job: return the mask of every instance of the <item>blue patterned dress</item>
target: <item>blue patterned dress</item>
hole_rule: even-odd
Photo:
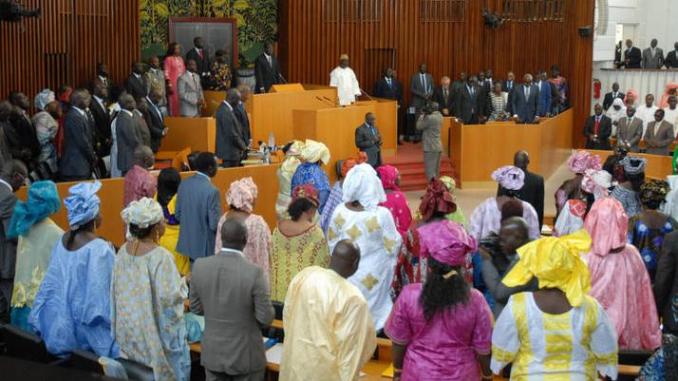
[[[678,223],[673,218],[669,217],[660,229],[653,229],[646,225],[641,219],[640,214],[629,219],[628,242],[636,247],[640,253],[651,279],[651,282],[654,283],[657,267],[658,258],[665,236],[678,228]]]
[[[326,202],[330,194],[331,189],[328,176],[326,174],[318,163],[311,163],[305,162],[298,166],[291,180],[291,190],[293,191],[298,185],[310,184],[314,186],[318,192],[319,202],[318,212],[322,214]]]
[[[120,348],[120,356],[153,367],[155,380],[166,380],[187,381],[190,376],[190,360],[186,334],[186,327],[183,317],[183,304],[187,291],[179,275],[171,253],[160,246],[142,256],[133,256],[127,253],[127,243],[120,250],[115,260],[111,289],[111,310],[113,333]]]

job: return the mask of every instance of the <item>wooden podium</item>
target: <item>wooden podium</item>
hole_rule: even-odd
[[[160,151],[180,151],[188,147],[195,151],[206,152],[215,152],[216,130],[216,120],[210,117],[202,118],[174,117],[166,117],[165,124],[168,129],[168,133],[162,140]]]

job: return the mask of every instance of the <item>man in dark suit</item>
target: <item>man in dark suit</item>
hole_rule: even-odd
[[[434,91],[433,99],[439,106],[441,114],[446,117],[451,116],[454,108],[454,104],[453,103],[454,97],[451,85],[451,81],[449,77],[445,76],[441,78],[441,85],[437,87]]]
[[[40,153],[40,145],[37,137],[37,133],[28,113],[30,106],[30,102],[27,96],[23,92],[12,91],[8,99],[12,106],[9,115],[9,120],[11,127],[5,132],[13,158],[20,160],[27,166],[29,173],[36,167],[38,157]]]
[[[214,255],[215,251],[216,232],[222,211],[219,190],[210,182],[217,172],[217,163],[213,153],[207,152],[201,152],[195,161],[197,171],[195,175],[182,181],[177,192],[176,211],[175,215],[180,223],[180,231],[176,251],[190,258],[191,262],[197,259]]]
[[[515,153],[514,158],[514,165],[522,170],[525,174],[524,185],[517,193],[518,198],[532,205],[537,213],[540,228],[543,224],[544,210],[544,177],[528,171],[529,160],[529,156],[528,152],[522,150]],[[497,196],[501,196],[506,194],[506,190],[498,185]]]
[[[265,93],[269,91],[273,84],[281,83],[281,77],[279,64],[277,59],[273,55],[271,43],[267,43],[264,48],[264,52],[256,59],[255,64],[256,89],[257,93]]]
[[[190,49],[186,55],[186,62],[193,60],[196,62],[197,69],[196,71],[199,75],[201,79],[201,84],[203,88],[209,88],[209,82],[211,75],[211,64],[208,51],[204,47],[204,45],[202,37],[195,37],[193,43],[194,41],[194,48]]]
[[[65,118],[64,127],[64,142],[63,151],[59,165],[60,177],[62,181],[78,181],[91,179],[96,159],[93,141],[93,133],[89,118],[86,111],[91,103],[91,97],[89,91],[82,89],[76,89],[71,96],[71,102],[72,106]]]
[[[515,76],[513,72],[509,71],[507,74],[507,80],[502,82],[502,91],[507,92],[508,96],[507,101],[507,111],[509,115],[513,115],[512,106],[512,98],[516,85],[515,80]]]
[[[468,79],[465,86],[463,86],[455,101],[456,109],[455,115],[463,124],[473,124],[484,123],[486,119],[487,109],[487,94],[478,85],[476,76],[472,75]]]
[[[248,100],[251,95],[251,88],[247,85],[239,85],[238,89],[240,93],[240,100],[238,103],[237,107],[234,108],[234,113],[241,126],[243,138],[248,147],[252,146],[251,145],[251,131],[249,117],[245,106]],[[247,159],[247,149],[243,153],[243,159]]]
[[[537,113],[539,100],[539,88],[533,84],[533,78],[531,74],[528,73],[524,75],[524,83],[518,86],[517,86],[512,98],[512,110],[517,123],[535,123],[538,119]]]
[[[167,129],[164,124],[164,117],[160,109],[159,103],[163,98],[162,94],[158,88],[152,88],[148,96],[142,101],[146,104],[140,109],[144,110],[143,115],[150,134],[150,147],[153,153],[157,153],[161,144],[162,138],[167,134]]]
[[[612,105],[614,101],[614,99],[618,98],[624,101],[625,95],[623,92],[621,92],[619,88],[619,85],[616,81],[612,86],[612,91],[605,94],[604,100],[602,106],[604,111],[607,111]]]
[[[399,141],[405,133],[404,129],[405,125],[404,116],[404,109],[402,106],[403,96],[402,83],[395,77],[393,68],[388,68],[384,70],[383,76],[376,81],[374,86],[373,93],[375,97],[395,100],[397,103],[397,115],[398,145],[403,144]]]
[[[535,84],[539,91],[537,114],[538,117],[544,117],[550,114],[551,111],[552,95],[551,85],[548,79],[546,71],[542,70],[537,70],[537,80]]]
[[[134,99],[141,99],[146,97],[148,93],[148,87],[147,80],[145,76],[145,68],[143,63],[138,62],[133,65],[132,73],[129,76],[126,83],[126,89],[129,94],[133,96]]]
[[[99,82],[94,84],[93,93],[93,99],[90,105],[90,111],[93,117],[95,124],[94,135],[95,133],[95,150],[98,157],[104,157],[109,155],[110,153],[112,142],[111,121],[106,102],[108,98],[108,89],[103,83]]]
[[[414,107],[417,112],[432,98],[434,85],[432,76],[427,71],[427,65],[422,62],[417,73],[413,74],[410,83],[410,90],[412,94],[411,99],[411,106]]]
[[[25,165],[21,161],[11,159],[0,164],[0,323],[9,323],[10,319],[9,313],[15,272],[17,241],[18,237],[8,238],[8,230],[16,204],[17,198],[15,194],[24,183],[28,175],[28,171]]]
[[[668,53],[666,59],[664,63],[664,66],[668,69],[674,68],[678,68],[678,42],[674,42],[674,50]]]
[[[368,157],[367,162],[375,168],[381,165],[381,154],[380,152],[382,141],[380,134],[375,124],[376,118],[373,113],[370,112],[365,115],[365,123],[355,129],[355,144],[359,151],[364,151]]]
[[[134,153],[137,147],[143,144],[134,114],[136,107],[136,103],[133,97],[129,94],[122,94],[118,101],[121,107],[121,111],[117,114],[115,122],[116,128],[117,156],[117,167],[123,175],[134,166]]]
[[[239,105],[241,98],[239,90],[233,88],[228,90],[226,98],[219,107],[215,115],[217,124],[216,133],[216,156],[223,160],[222,166],[226,168],[239,166],[244,152],[247,148],[247,143],[244,137],[241,125],[234,111]]]
[[[633,46],[633,42],[628,38],[626,41],[626,49],[624,52],[624,64],[625,68],[630,69],[637,69],[641,68],[642,58],[642,53],[640,49]]]
[[[242,253],[248,241],[247,228],[238,218],[227,218],[217,234],[221,234],[222,247],[217,255],[196,259],[192,270],[190,300],[191,312],[205,317],[205,334],[202,341],[201,363],[204,367],[208,380],[263,380],[267,363],[261,328],[267,326],[273,321],[275,313],[270,297],[268,282],[262,269],[248,260]]]
[[[609,136],[611,135],[612,123],[611,119],[603,114],[603,110],[601,104],[596,104],[594,107],[595,114],[588,118],[587,118],[584,129],[584,134],[587,139],[585,148],[589,149],[604,150],[610,150]]]

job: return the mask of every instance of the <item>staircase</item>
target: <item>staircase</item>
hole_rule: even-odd
[[[425,191],[428,181],[425,175],[423,159],[423,153],[420,144],[405,143],[398,147],[398,154],[394,157],[384,157],[384,163],[396,167],[401,175],[401,182],[400,189],[403,191]],[[440,176],[448,176],[456,178],[456,173],[449,158],[443,154],[441,158]]]

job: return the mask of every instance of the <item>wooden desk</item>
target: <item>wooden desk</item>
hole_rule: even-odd
[[[661,155],[655,155],[639,153],[629,153],[628,155],[632,157],[639,157],[647,159],[645,170],[646,177],[657,179],[666,180],[666,176],[672,175],[673,171],[672,166],[672,157]],[[587,150],[591,153],[599,155],[603,164],[607,157],[613,154],[613,151],[601,150]]]
[[[203,91],[203,95],[205,100],[205,106],[202,111],[202,117],[213,117],[221,103],[225,100],[226,96],[226,91],[211,91]]]
[[[258,198],[255,207],[254,213],[261,215],[273,229],[277,223],[275,208],[278,190],[276,171],[279,165],[256,166],[220,169],[212,182],[219,190],[221,194],[221,202],[225,210],[225,194],[231,182],[250,175],[259,188]],[[100,214],[103,218],[103,225],[96,231],[101,237],[111,242],[118,247],[124,243],[124,237],[125,227],[120,215],[123,209],[124,187],[124,178],[101,179],[102,187],[98,194],[101,200]],[[51,217],[63,230],[68,229],[67,214],[66,208],[62,205],[61,210]],[[75,182],[56,183],[61,200],[68,196],[68,190]],[[27,187],[22,187],[17,194],[20,199],[26,200]],[[193,172],[182,172],[182,178],[193,176]]]
[[[168,129],[168,133],[162,140],[160,151],[181,151],[187,147],[191,147],[192,151],[211,152],[215,152],[216,130],[216,120],[210,117],[202,118],[168,117],[165,120],[165,124]]]
[[[449,138],[450,158],[458,174],[459,187],[495,188],[496,184],[491,179],[491,173],[496,169],[502,166],[512,164],[515,152],[519,150],[527,150],[530,155],[530,169],[547,178],[570,156],[572,144],[573,110],[568,110],[555,117],[543,120],[538,124],[517,124],[513,122],[492,122],[481,125],[464,125],[450,120],[451,126]]]

